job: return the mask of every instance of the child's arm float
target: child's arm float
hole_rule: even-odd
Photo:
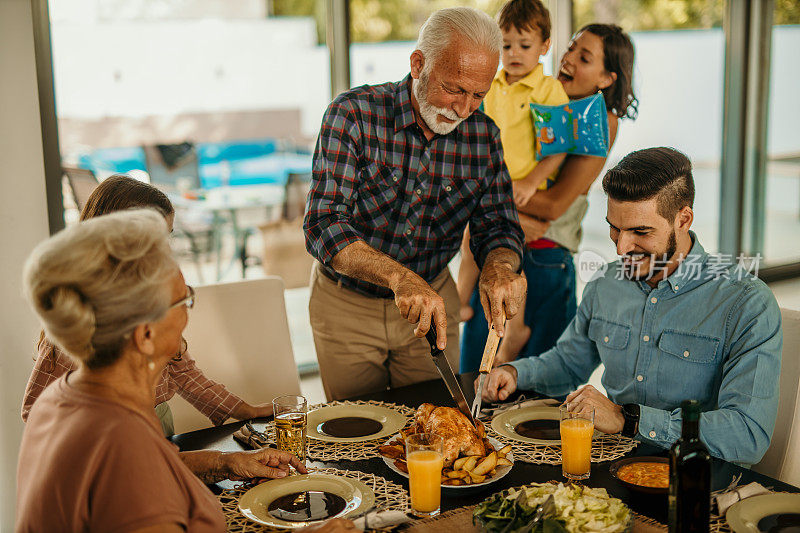
[[[557,181],[548,189],[539,191],[523,205],[517,204],[519,211],[543,220],[552,221],[557,219],[566,212],[569,207],[580,194],[586,193],[605,165],[606,157],[570,155],[559,172]],[[615,140],[618,127],[618,117],[608,112],[609,136],[609,152]],[[542,160],[534,171],[538,169],[541,164],[545,162],[549,157]]]

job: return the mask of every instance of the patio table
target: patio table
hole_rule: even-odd
[[[265,185],[230,187],[222,187],[204,192],[203,198],[189,199],[177,194],[170,194],[170,200],[179,212],[178,217],[194,216],[195,213],[206,213],[210,215],[210,224],[213,234],[216,271],[216,282],[224,278],[236,262],[240,262],[242,279],[246,277],[247,259],[247,240],[250,234],[255,231],[258,225],[276,219],[283,205],[284,187],[270,184]],[[234,252],[227,267],[222,267],[221,246],[222,232],[228,225],[234,240]],[[255,215],[255,220],[243,221],[243,214]]]
[[[539,465],[516,461],[510,473],[494,483],[475,491],[443,490],[441,506],[442,512],[478,503],[492,494],[508,488],[533,482],[564,481],[561,475],[561,466]],[[591,478],[585,483],[590,487],[604,487],[613,496],[619,498],[636,512],[663,523],[667,522],[667,496],[648,494],[627,489],[610,474],[609,468],[613,461],[591,464]],[[416,407],[425,402],[441,405],[455,406],[442,380],[432,380],[413,385],[356,397],[351,400],[377,400]],[[244,424],[238,422],[174,436],[172,440],[184,451],[204,449],[227,451],[239,451],[244,449],[231,435]],[[712,491],[726,488],[735,475],[741,475],[740,485],[755,481],[775,491],[800,492],[799,488],[728,462],[714,458],[712,462]],[[402,485],[408,489],[408,480],[389,469],[380,457],[367,460],[327,462],[309,461],[309,466],[332,467],[348,470],[357,470],[378,475]],[[667,450],[641,442],[629,456],[668,456]],[[471,402],[474,379],[477,373],[459,375],[465,394]],[[224,488],[230,487],[229,482],[223,482],[210,487],[217,492]],[[536,397],[535,393],[525,392],[527,397]],[[262,429],[257,422],[255,428]]]

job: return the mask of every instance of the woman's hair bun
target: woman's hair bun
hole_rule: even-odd
[[[135,209],[96,217],[67,228],[37,246],[27,260],[24,272],[24,285],[27,297],[42,321],[46,336],[65,351],[91,368],[97,368],[111,364],[118,358],[130,332],[139,324],[160,320],[168,310],[170,296],[170,284],[177,271],[177,265],[171,256],[166,221],[157,211],[149,209]]]
[[[57,344],[73,355],[84,360],[91,357],[94,352],[92,340],[96,327],[96,319],[93,307],[75,287],[67,285],[61,285],[45,289],[37,299],[39,306],[39,312],[44,322],[47,336]]]

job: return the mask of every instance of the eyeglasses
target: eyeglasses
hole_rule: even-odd
[[[185,297],[172,304],[167,310],[171,309],[185,305],[189,309],[193,308],[195,301],[195,292],[193,287],[187,285],[188,295]]]

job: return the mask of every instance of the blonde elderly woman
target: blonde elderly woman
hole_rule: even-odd
[[[63,231],[36,247],[24,267],[24,285],[27,297],[42,322],[47,337],[78,362],[79,367],[48,386],[32,407],[22,440],[17,477],[17,531],[215,531],[225,531],[225,521],[219,503],[204,484],[227,478],[285,477],[291,465],[301,473],[307,470],[294,456],[274,450],[226,453],[211,451],[188,452],[179,457],[176,446],[164,438],[154,410],[155,388],[168,361],[179,351],[193,297],[169,251],[165,219],[153,210],[134,210],[94,218]],[[331,531],[353,527],[349,522],[339,521],[324,526]]]

